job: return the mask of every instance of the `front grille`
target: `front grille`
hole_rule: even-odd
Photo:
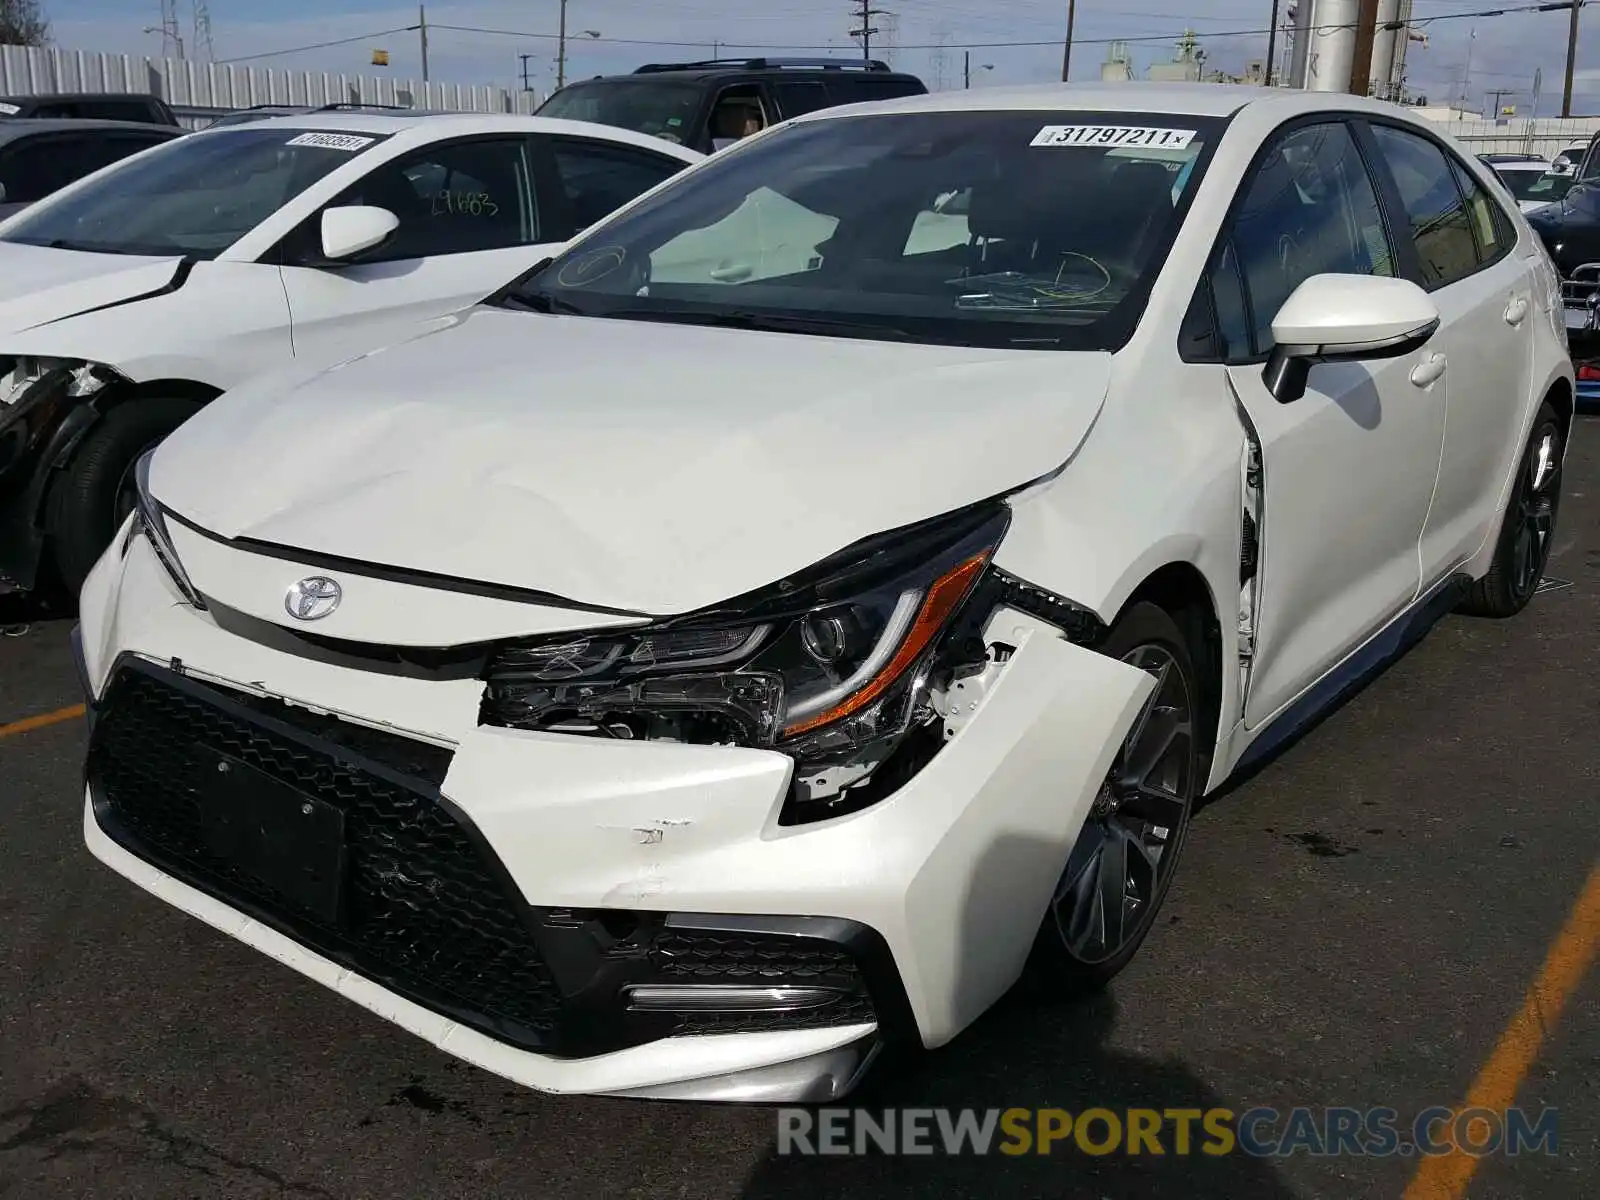
[[[225,690],[149,664],[129,662],[118,669],[95,711],[89,751],[89,782],[101,828],[130,852],[398,994],[514,1046],[568,1057],[602,1053],[668,1036],[812,1028],[872,1022],[876,1014],[864,973],[849,948],[832,940],[774,931],[738,932],[673,924],[666,914],[530,909],[487,845],[439,792],[454,752],[273,700]],[[238,786],[216,772],[217,755],[240,762],[343,814],[343,890],[336,917],[306,907],[214,850],[201,814],[238,808]],[[627,1012],[623,991],[634,983],[762,983],[835,987],[840,998],[820,1008],[792,1012],[677,1015]]]
[[[101,823],[118,842],[183,880],[252,914],[309,947],[414,1000],[511,1043],[533,1048],[548,1042],[560,1002],[556,986],[523,919],[524,903],[437,795],[451,752],[272,701],[230,693],[216,704],[213,689],[124,667],[108,688],[90,745],[90,781]],[[207,850],[200,822],[201,805],[227,804],[228,793],[199,768],[201,747],[227,754],[343,811],[347,846],[344,908],[336,925],[309,915],[274,890]]]

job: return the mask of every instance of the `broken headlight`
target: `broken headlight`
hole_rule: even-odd
[[[933,723],[929,690],[942,682],[934,676],[950,662],[950,636],[1008,527],[1009,509],[987,506],[866,540],[793,577],[711,609],[635,627],[500,646],[488,669],[483,718],[489,724],[553,732],[777,749],[795,758],[795,802],[837,813],[845,794],[866,784],[918,728]]]
[[[0,356],[0,406],[10,406],[18,404],[31,387],[46,376],[59,371],[68,372],[70,376],[66,385],[66,396],[76,399],[93,396],[119,377],[111,368],[98,364],[74,360],[25,356]]]
[[[149,474],[151,461],[157,450],[153,449],[146,452],[137,462],[135,468],[136,497],[134,519],[129,535],[142,533],[149,542],[156,556],[175,585],[193,607],[202,609],[206,607],[204,600],[190,580],[180,561],[170,537],[164,511],[149,490]]]

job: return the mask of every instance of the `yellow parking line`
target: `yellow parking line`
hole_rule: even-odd
[[[82,717],[85,713],[85,705],[79,704],[70,707],[24,719],[8,724],[0,725],[0,738],[10,737]]]
[[[1514,1105],[1519,1087],[1537,1058],[1544,1037],[1554,1028],[1564,1007],[1578,987],[1600,949],[1600,865],[1595,866],[1564,928],[1549,948],[1544,965],[1468,1093],[1463,1108],[1484,1108],[1499,1113]],[[1462,1200],[1480,1159],[1457,1149],[1447,1154],[1424,1159],[1403,1200]]]

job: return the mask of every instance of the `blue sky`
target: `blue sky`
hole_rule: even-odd
[[[710,56],[719,39],[724,53],[752,46],[807,46],[805,53],[850,52],[848,0],[569,0],[569,77],[627,70],[645,61]],[[936,86],[961,87],[963,51],[971,47],[975,85],[1048,80],[1059,77],[1060,45],[1001,48],[982,43],[1060,39],[1064,29],[1066,0],[872,0],[895,15],[874,20],[889,36],[888,58]],[[217,58],[231,59],[346,37],[360,39],[350,44],[255,60],[264,65],[370,74],[370,50],[388,49],[395,78],[420,78],[420,56],[416,32],[363,35],[417,23],[416,5],[369,0],[277,0],[269,6],[239,0],[210,0]],[[1521,95],[1505,98],[1527,109],[1534,70],[1543,68],[1542,114],[1558,112],[1568,17],[1565,12],[1440,21],[1429,26],[1430,46],[1413,48],[1408,66],[1411,82],[1435,101],[1458,96],[1471,28],[1478,30],[1471,49],[1470,102],[1481,106],[1488,88],[1521,89]],[[1272,0],[1078,0],[1073,78],[1096,78],[1109,38],[1154,39],[1131,44],[1137,68],[1172,56],[1173,43],[1187,25],[1199,34],[1211,65],[1232,71],[1265,54],[1266,36],[1222,37],[1219,33],[1266,28]],[[531,82],[542,91],[553,84],[558,0],[437,0],[429,4],[431,76],[440,81],[513,85],[520,81],[520,54],[528,53]],[[160,0],[43,0],[58,44],[69,48],[159,54],[160,38],[142,30],[160,23]],[[1600,112],[1600,9],[1597,4],[1580,45],[1577,112]],[[1530,0],[1414,0],[1416,19],[1466,13]],[[177,0],[190,52],[192,0]],[[517,32],[511,36],[448,29],[451,25]],[[602,40],[586,38],[583,29],[601,32]]]

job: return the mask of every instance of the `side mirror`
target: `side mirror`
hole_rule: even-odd
[[[322,257],[332,262],[340,262],[379,245],[388,239],[399,226],[398,216],[386,209],[370,206],[346,206],[325,209],[321,217],[320,234]]]
[[[1285,405],[1303,397],[1310,369],[1316,363],[1389,359],[1403,356],[1424,346],[1441,323],[1437,307],[1425,291],[1406,279],[1361,275],[1321,274],[1305,280],[1286,300],[1271,325],[1275,344],[1262,374],[1265,385],[1274,398]]]

